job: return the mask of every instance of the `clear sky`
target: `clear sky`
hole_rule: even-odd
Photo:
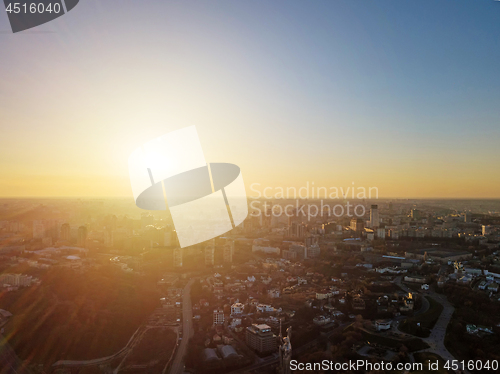
[[[0,196],[131,196],[126,159],[134,149],[150,139],[185,126],[196,125],[207,161],[239,164],[247,187],[256,182],[263,186],[302,186],[311,181],[317,186],[378,186],[380,197],[500,197],[500,2],[489,0],[408,1],[404,0],[216,1],[83,0],[69,14],[30,30],[12,35],[5,11],[0,11]]]

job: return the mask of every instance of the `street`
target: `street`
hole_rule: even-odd
[[[170,370],[170,374],[182,374],[184,370],[184,358],[187,351],[188,344],[189,340],[193,333],[192,324],[192,310],[190,294],[191,286],[195,279],[191,279],[184,288],[183,293],[183,310],[182,319],[183,333],[183,337],[178,347]]]

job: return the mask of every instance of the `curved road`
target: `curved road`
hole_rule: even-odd
[[[457,359],[445,348],[444,341],[446,334],[446,330],[449,323],[454,312],[454,308],[447,299],[445,295],[437,293],[433,290],[429,290],[426,295],[432,298],[443,306],[443,310],[433,328],[429,337],[427,338],[422,338],[422,340],[428,344],[429,348],[418,352],[429,352],[437,354],[442,357],[446,361],[451,361]],[[408,288],[401,283],[402,276],[395,279],[396,284],[406,291],[411,292]],[[424,308],[428,309],[430,307],[422,305],[421,311]],[[463,372],[468,373],[465,369]],[[425,300],[425,297],[421,298]]]

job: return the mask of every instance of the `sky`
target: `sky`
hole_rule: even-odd
[[[402,1],[376,0],[248,1],[82,0],[71,12],[51,22],[13,35],[3,8],[0,14],[0,197],[32,196],[132,197],[127,163],[130,153],[145,142],[176,129],[196,125],[207,162],[228,162],[240,165],[245,184],[274,187],[300,187],[313,182],[316,186],[333,187],[352,186],[377,187],[381,198],[500,198],[500,65],[500,2],[487,0],[452,0]]]

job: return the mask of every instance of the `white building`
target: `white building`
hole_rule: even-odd
[[[262,304],[258,304],[256,308],[258,312],[262,312],[260,313],[266,312],[270,313],[275,312],[280,312],[281,310],[281,308],[277,309],[273,307],[270,305]]]
[[[234,303],[231,307],[231,315],[233,315],[242,314],[244,311],[244,304],[240,303]]]
[[[381,331],[390,330],[391,328],[392,320],[376,320],[375,323],[375,328],[377,331]]]
[[[319,326],[324,325],[325,325],[331,322],[331,318],[326,316],[321,316],[323,315],[319,316],[318,316],[313,319],[313,323]]]
[[[0,284],[3,285],[8,285],[17,287],[24,286],[22,287],[27,287],[31,285],[31,284],[37,280],[32,277],[32,276],[21,274],[6,273],[1,275],[0,276]]]
[[[233,328],[237,328],[236,327],[241,325],[242,323],[242,319],[240,318],[233,318],[231,322],[231,325],[229,325]]]
[[[174,267],[179,268],[183,266],[183,249],[179,247],[173,250],[173,259]]]
[[[267,239],[260,238],[254,240],[252,246],[252,252],[259,252],[280,254],[280,248],[278,247],[272,247],[271,245],[271,241]]]
[[[224,313],[222,309],[215,309],[213,313],[213,324],[216,325],[220,325],[224,324]]]
[[[272,289],[268,291],[268,293],[269,297],[274,298],[279,298],[280,296],[280,291],[277,289]]]

